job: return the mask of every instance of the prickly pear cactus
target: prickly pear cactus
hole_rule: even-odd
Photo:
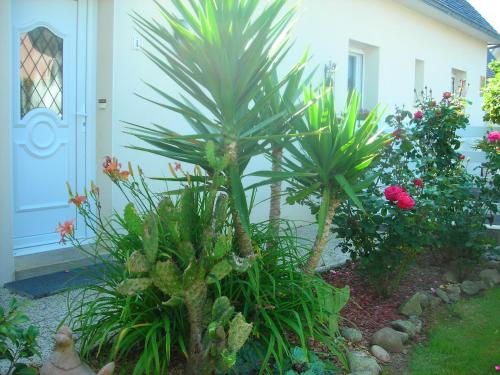
[[[226,195],[217,193],[217,189],[203,190],[187,187],[176,203],[167,197],[160,201],[155,211],[148,213],[141,218],[132,205],[127,205],[124,215],[124,220],[129,233],[140,237],[143,246],[131,254],[126,265],[129,276],[116,288],[122,295],[132,296],[142,292],[148,288],[156,288],[164,297],[163,305],[172,309],[184,304],[187,310],[191,328],[190,343],[190,356],[186,373],[191,373],[190,367],[196,368],[199,374],[211,374],[215,369],[225,373],[234,365],[237,353],[248,338],[252,329],[252,324],[246,322],[241,313],[235,313],[234,308],[227,297],[220,297],[211,302],[210,297],[210,286],[221,281],[232,272],[245,272],[252,264],[252,259],[242,258],[233,253],[232,229],[227,226],[228,200]],[[207,326],[203,317],[206,310],[212,311],[211,320]],[[223,160],[214,161],[219,164],[224,164]]]

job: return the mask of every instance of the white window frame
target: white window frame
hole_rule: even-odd
[[[354,77],[353,88],[356,89],[362,100],[363,98],[364,84],[365,60],[365,56],[362,50],[350,49],[348,55],[348,75],[349,73],[349,59],[354,56],[355,62]],[[348,80],[349,82],[349,75]]]

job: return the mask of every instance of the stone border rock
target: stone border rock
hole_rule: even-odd
[[[458,279],[451,271],[445,272],[446,280],[452,282],[439,288],[432,288],[428,291],[418,291],[400,306],[399,312],[409,318],[405,320],[398,320],[391,322],[391,327],[385,327],[374,333],[370,340],[370,355],[367,351],[355,350],[346,352],[351,372],[350,375],[362,374],[379,375],[382,369],[379,363],[385,364],[391,361],[390,353],[406,353],[405,344],[423,329],[420,317],[426,309],[433,310],[442,303],[449,304],[456,303],[462,296],[474,296],[486,289],[500,284],[500,274],[496,267],[482,270],[479,274],[478,280],[465,280],[458,284]],[[362,341],[362,334],[359,330],[352,328],[342,328],[341,333],[344,338],[351,343],[358,344]]]

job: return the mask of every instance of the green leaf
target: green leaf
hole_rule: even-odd
[[[353,202],[364,212],[364,209],[362,203],[357,196],[353,189],[351,185],[343,175],[335,175],[335,178],[344,191]]]

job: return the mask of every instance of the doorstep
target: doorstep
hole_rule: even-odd
[[[4,287],[12,293],[25,297],[33,299],[37,299],[67,291],[101,283],[105,276],[106,267],[102,264],[96,264],[87,266],[48,274],[14,281],[5,284]]]

